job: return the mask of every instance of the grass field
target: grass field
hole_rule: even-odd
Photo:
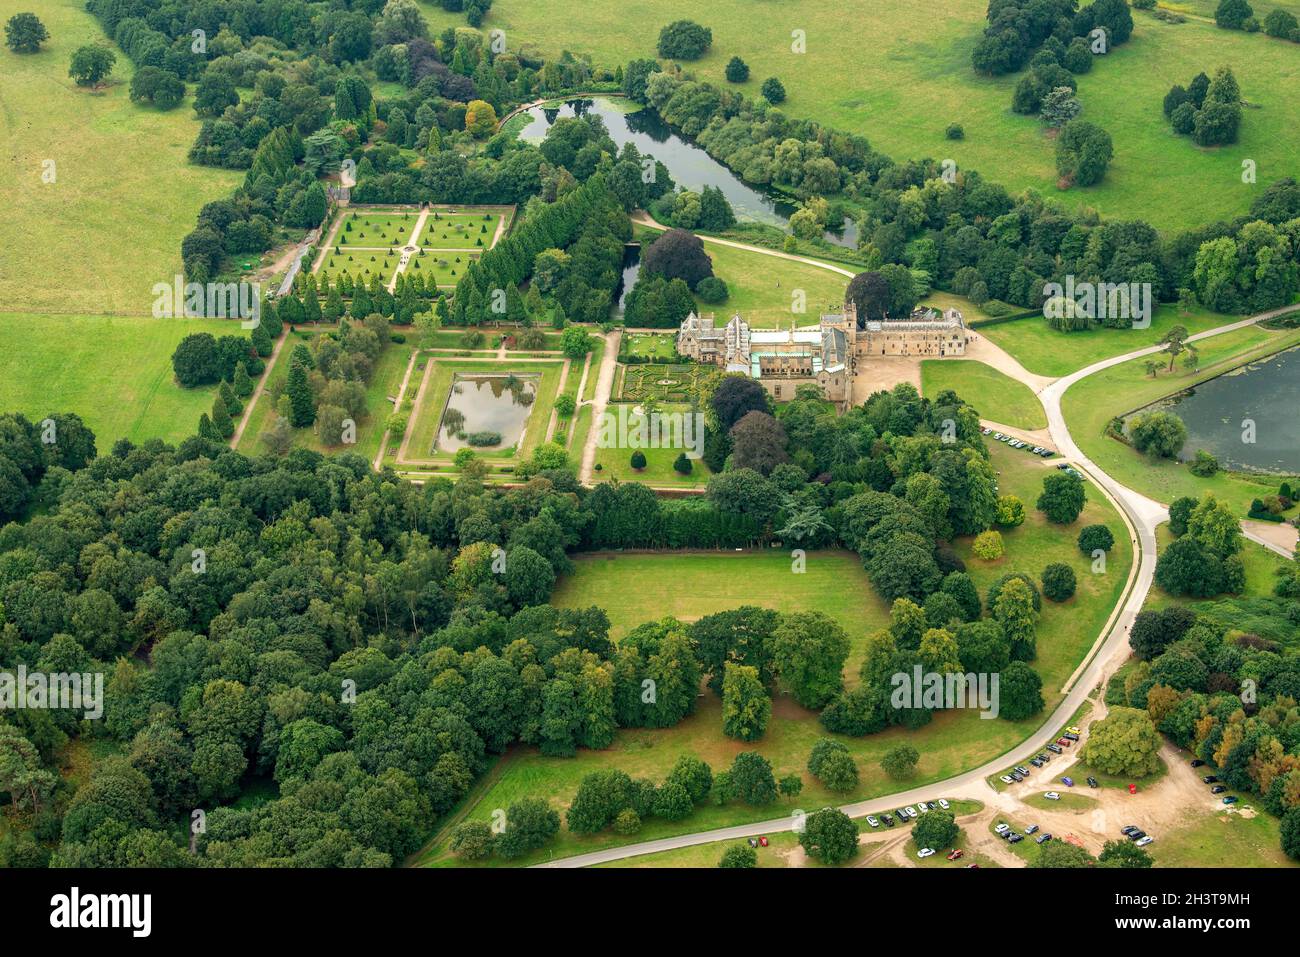
[[[1058,192],[1053,147],[1038,119],[1014,114],[1009,107],[1019,74],[993,79],[975,74],[969,57],[985,26],[986,0],[880,0],[869,9],[870,50],[865,53],[861,30],[845,29],[845,8],[836,1],[719,0],[703,12],[696,0],[670,0],[634,7],[603,0],[566,8],[520,0],[497,0],[483,28],[501,30],[524,50],[554,56],[563,50],[591,54],[595,63],[612,69],[636,57],[652,56],[660,27],[679,18],[694,19],[713,29],[712,50],[687,68],[727,89],[722,72],[732,55],[740,55],[751,68],[750,81],[737,87],[753,98],[766,76],[779,76],[789,93],[782,110],[869,137],[872,145],[899,160],[946,157],[1016,191],[1030,187],[1073,207],[1094,207],[1110,218],[1142,218],[1161,228],[1180,229],[1242,213],[1265,184],[1300,171],[1292,106],[1300,92],[1295,45],[1198,22],[1167,26],[1136,10],[1133,38],[1104,57],[1077,82],[1085,118],[1104,127],[1113,137],[1115,156],[1099,187]],[[1237,145],[1202,150],[1172,132],[1161,113],[1162,98],[1171,86],[1230,63],[1251,106],[1246,112]],[[464,23],[460,15],[442,12],[432,0],[421,0],[433,33]],[[1259,184],[1241,182],[1242,158],[1258,163]],[[965,139],[948,141],[943,132],[952,121],[964,125]],[[792,52],[794,30],[806,33],[806,53]],[[577,31],[571,13],[582,19]]]
[[[1278,478],[1221,472],[1210,478],[1196,478],[1185,466],[1169,459],[1152,459],[1103,433],[1110,419],[1190,387],[1213,376],[1300,342],[1300,330],[1272,331],[1257,327],[1249,327],[1199,341],[1200,369],[1192,374],[1176,364],[1174,372],[1162,372],[1154,380],[1146,374],[1143,359],[1117,365],[1088,377],[1071,387],[1062,398],[1062,410],[1075,441],[1090,459],[1120,483],[1167,504],[1183,494],[1197,498],[1210,491],[1244,517],[1252,498],[1276,492]]]
[[[77,412],[96,434],[101,455],[120,437],[138,442],[155,437],[174,443],[195,433],[200,415],[211,410],[215,388],[184,389],[175,382],[170,358],[177,344],[188,334],[205,331],[215,335],[247,335],[234,321],[69,315],[0,314],[0,340],[5,344],[0,383],[0,409],[24,412],[30,418],[65,411]]]
[[[38,54],[20,55],[0,50],[0,125],[0,189],[6,197],[4,224],[6,240],[0,244],[0,300],[7,311],[80,315],[104,313],[149,315],[155,282],[170,282],[181,269],[180,246],[203,203],[226,196],[244,174],[187,164],[186,155],[200,128],[189,100],[169,112],[139,107],[127,99],[133,67],[119,49],[109,87],[95,93],[77,87],[68,75],[68,61],[77,46],[105,40],[99,23],[86,12],[82,0],[49,0],[38,5],[22,0],[0,0],[0,21],[36,7],[51,36]],[[46,162],[53,162],[54,183],[42,182]],[[25,375],[24,366],[5,363],[5,370]],[[54,332],[51,342],[65,341],[66,333]]]
[[[643,333],[625,332],[622,338],[620,360],[624,357],[652,358],[657,360],[668,361],[672,360],[676,354],[676,336],[671,333]]]
[[[683,447],[644,448],[640,450],[646,458],[646,466],[639,470],[632,468],[630,460],[635,451],[629,447],[603,447],[598,442],[595,461],[599,469],[594,476],[596,481],[634,481],[658,487],[671,487],[687,489],[704,489],[713,473],[701,458],[691,459],[692,472],[683,476],[675,470],[674,464],[681,453],[691,451]],[[657,407],[659,414],[681,413],[683,417],[683,435],[685,431],[686,416],[692,415],[689,406],[665,404]],[[644,417],[634,414],[629,406],[627,414],[628,430],[636,429]],[[700,444],[694,451],[702,451],[703,434],[698,430],[693,430],[691,435],[698,438]],[[619,406],[611,405],[607,407],[607,414],[619,415]]]
[[[1041,403],[1028,387],[981,362],[968,360],[921,360],[922,394],[932,398],[944,389],[953,389],[985,418],[1018,428],[1029,430],[1046,428],[1047,422]]]
[[[1173,829],[1148,848],[1156,867],[1218,868],[1295,867],[1300,865],[1286,856],[1280,848],[1280,821],[1265,812],[1248,809],[1250,817],[1239,811],[1201,815],[1187,826]]]

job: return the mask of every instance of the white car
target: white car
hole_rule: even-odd
[[[1010,785],[1015,783],[1013,779],[1008,775],[1000,775],[1000,780],[1004,783]]]
[[[944,810],[949,810],[950,806],[949,802],[945,799],[940,798],[938,801],[940,808]]]
[[[934,850],[930,848],[921,848],[917,854],[918,858],[924,859],[935,854]]]
[[[1154,839],[1149,835],[1143,837],[1136,842],[1136,846],[1143,847],[1151,843]]]
[[[928,813],[930,809],[926,803],[923,802],[917,805],[918,810],[921,814]]]
[[[1001,834],[1002,834],[1010,830],[1010,826],[1005,823],[1000,823],[995,826],[995,832]]]
[[[870,827],[875,828],[879,826],[880,822],[876,817],[872,816],[867,816],[866,820]]]
[[[1060,794],[1055,791],[1050,791],[1045,793],[1045,797],[1049,800],[1060,800]]]

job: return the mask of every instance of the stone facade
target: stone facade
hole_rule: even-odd
[[[859,323],[853,303],[846,303],[841,312],[823,314],[817,326],[780,330],[754,330],[737,314],[722,327],[716,326],[713,316],[690,315],[682,322],[677,337],[677,353],[691,360],[710,363],[755,378],[777,400],[792,400],[799,385],[815,384],[827,399],[842,405],[851,403],[858,360],[878,356],[959,356],[965,353],[967,334],[960,312],[950,309],[941,314],[935,310],[915,310],[909,319]]]

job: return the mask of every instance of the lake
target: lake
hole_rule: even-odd
[[[798,206],[784,195],[750,184],[688,139],[675,131],[654,111],[648,108],[626,113],[621,102],[605,98],[567,100],[561,105],[550,104],[525,111],[531,122],[518,134],[523,141],[539,143],[558,118],[595,115],[602,119],[612,139],[619,148],[630,142],[643,154],[649,154],[665,166],[678,186],[697,192],[707,186],[719,188],[731,205],[738,220],[749,220],[785,229]],[[857,229],[852,220],[846,220],[843,230],[823,234],[828,242],[852,248],[857,246]]]
[[[1186,461],[1193,457],[1197,449],[1204,449],[1216,456],[1223,467],[1238,470],[1300,474],[1300,349],[1292,349],[1245,366],[1149,407],[1174,411],[1187,425],[1188,437],[1181,458]],[[1243,441],[1246,419],[1254,422],[1254,443]]]

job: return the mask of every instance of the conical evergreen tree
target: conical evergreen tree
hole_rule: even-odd
[[[222,438],[213,425],[208,413],[203,413],[200,417],[198,428],[198,433],[199,437],[214,443],[220,443]]]
[[[242,410],[243,406],[231,384],[223,380],[220,384],[219,389],[219,396],[225,405],[228,415],[233,416],[238,415]]]
[[[290,401],[290,422],[295,428],[309,427],[315,420],[315,410],[313,396],[308,382],[306,366],[299,362],[294,362],[291,366],[287,382],[286,393]]]
[[[242,361],[237,364],[234,376],[233,389],[236,396],[246,399],[252,395],[255,387],[253,381],[247,371],[246,364]]]
[[[211,417],[211,424],[215,431],[223,440],[227,440],[233,436],[235,428],[228,409],[219,393],[214,399]]]

